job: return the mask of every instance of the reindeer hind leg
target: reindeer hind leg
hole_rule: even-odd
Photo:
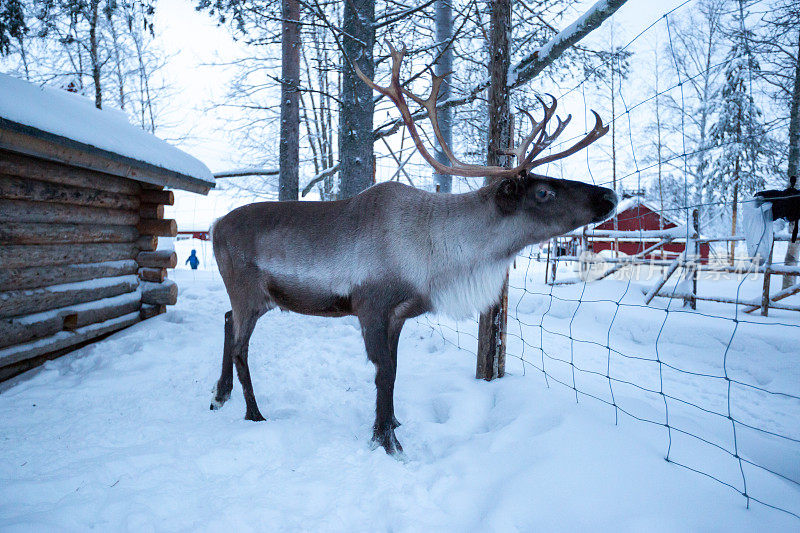
[[[266,311],[267,310],[250,310],[238,315],[234,309],[233,317],[234,325],[233,330],[234,336],[231,354],[243,392],[246,405],[246,411],[245,420],[262,421],[266,419],[260,413],[255,398],[248,363],[249,343],[253,330],[258,320]]]
[[[225,312],[224,337],[224,343],[221,375],[214,389],[214,397],[210,406],[210,410],[219,410],[230,397],[233,384],[233,362],[232,353],[234,337],[233,336],[232,311]]]

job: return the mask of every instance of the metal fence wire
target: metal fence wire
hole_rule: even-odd
[[[636,279],[635,273],[594,281],[560,284],[546,283],[544,252],[535,246],[520,253],[510,272],[506,345],[509,371],[541,379],[545,387],[563,387],[574,391],[575,402],[592,401],[606,405],[616,425],[626,418],[663,430],[665,461],[707,477],[740,494],[748,507],[754,502],[800,518],[800,313],[776,310],[768,317],[750,316],[742,305],[700,301],[695,309],[684,307],[682,299],[658,297],[645,305],[643,292],[654,283]],[[618,94],[623,110],[611,120],[626,123],[629,134],[624,146],[632,160],[632,170],[617,178],[617,183],[641,189],[643,175],[659,163],[641,165],[637,154],[650,142],[646,139],[634,140],[630,123],[645,119],[645,103],[672,91],[676,100],[685,106],[684,83],[673,45],[675,13],[694,2],[689,0],[658,18],[617,51],[629,50],[634,42],[662,27],[677,75],[677,82],[629,106],[621,87]],[[446,342],[474,355],[477,344],[477,323],[452,321],[435,315],[418,318]],[[681,129],[669,160],[684,172],[684,204],[670,215],[685,217],[688,243],[691,209],[715,204],[693,205],[688,199],[687,168],[697,151],[687,149],[685,132]],[[722,291],[738,300],[761,288],[761,277],[730,274],[722,279],[701,281],[701,290]],[[679,294],[682,276],[676,274],[661,292]],[[584,91],[588,77],[560,95]],[[724,69],[728,60],[714,64],[712,69]],[[557,263],[559,269],[568,269],[565,263]]]

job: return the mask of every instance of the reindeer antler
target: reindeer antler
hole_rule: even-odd
[[[438,98],[440,86],[444,79],[431,71],[432,85],[430,94],[424,99],[415,95],[400,84],[400,68],[406,52],[405,47],[398,51],[388,41],[392,62],[390,84],[386,87],[380,86],[365,75],[355,63],[351,64],[359,78],[374,90],[390,99],[398,109],[405,124],[420,154],[438,173],[468,177],[514,177],[531,168],[569,156],[594,142],[608,132],[608,127],[603,125],[599,115],[593,111],[596,118],[595,127],[582,139],[567,150],[535,160],[534,158],[549,146],[560,135],[571,120],[571,114],[563,121],[557,116],[558,124],[552,134],[546,134],[546,126],[555,114],[557,99],[551,95],[552,103],[549,107],[541,98],[537,97],[544,110],[543,120],[537,122],[527,110],[520,110],[530,119],[532,126],[531,133],[516,147],[505,153],[516,156],[517,166],[510,168],[497,166],[468,164],[459,160],[444,139],[439,126],[436,102]],[[406,101],[406,96],[425,109],[428,115],[436,138],[443,152],[450,162],[451,166],[444,165],[435,159],[423,144]],[[527,152],[532,142],[534,148]]]

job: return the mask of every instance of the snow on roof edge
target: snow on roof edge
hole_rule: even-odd
[[[216,186],[213,174],[203,162],[161,139],[129,123],[124,112],[114,109],[96,109],[90,99],[62,90],[40,86],[0,73],[0,119],[54,136],[59,137],[151,167],[175,174],[176,179],[190,179],[195,187],[201,184],[209,188]]]

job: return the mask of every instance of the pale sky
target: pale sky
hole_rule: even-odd
[[[231,74],[229,69],[218,64],[247,55],[247,46],[234,40],[228,28],[216,26],[216,19],[204,12],[195,12],[193,0],[159,0],[155,22],[160,46],[170,57],[168,69],[172,85],[178,95],[171,104],[168,121],[175,125],[174,130],[161,131],[162,135],[168,137],[187,137],[177,143],[179,147],[202,160],[213,172],[239,166],[236,155],[236,146],[231,145],[227,132],[229,127],[217,111],[205,111],[212,105],[224,102]],[[252,201],[247,198],[235,198],[229,193],[212,192],[208,197],[179,192],[170,216],[177,218],[181,229],[205,229],[213,219],[223,215],[233,207]],[[682,3],[682,0],[630,0],[612,17],[616,24],[616,45],[624,43],[672,8]],[[651,49],[661,28],[655,28],[636,43],[639,51]],[[608,20],[603,27],[588,37],[594,45],[609,38]],[[583,124],[582,112],[575,112],[574,124]],[[691,4],[681,8],[681,12],[692,8]],[[592,100],[592,95],[587,95],[587,101]],[[638,81],[634,78],[632,82],[634,87]],[[567,101],[564,105],[578,104]],[[593,2],[584,2],[588,7]]]

